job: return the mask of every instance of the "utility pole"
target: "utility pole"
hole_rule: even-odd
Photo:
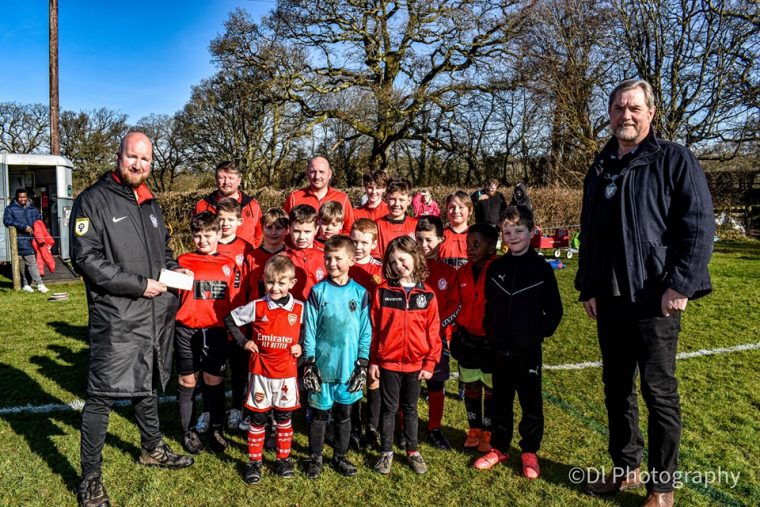
[[[60,155],[59,111],[58,61],[58,0],[49,0],[49,82],[50,104],[50,150],[52,155]]]

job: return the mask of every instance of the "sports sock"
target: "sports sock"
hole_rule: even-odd
[[[213,386],[204,383],[204,399],[207,398],[208,402],[210,417],[210,425],[212,429],[218,429],[223,426],[224,420],[224,409],[225,405],[224,388],[224,383],[220,383]]]
[[[380,389],[367,389],[367,427],[379,432],[381,405],[381,399]]]
[[[276,455],[277,459],[286,459],[290,456],[293,432],[291,419],[284,421],[280,421],[276,423]]]
[[[265,437],[265,427],[261,426],[255,426],[251,423],[247,436],[247,443],[249,459],[252,461],[261,461],[262,459],[263,449]]]
[[[309,428],[309,451],[311,456],[322,456],[325,438],[325,432],[329,415],[327,411],[317,409],[313,409],[313,416]]]
[[[194,387],[187,387],[178,385],[177,392],[177,401],[180,421],[183,434],[188,432],[190,427],[190,423],[193,417],[194,401]]]
[[[351,429],[352,434],[361,434],[362,422],[362,401],[360,400],[351,405],[351,419],[350,423]]]
[[[482,401],[481,386],[480,382],[465,383],[465,406],[467,413],[468,423],[470,428],[483,428],[483,414]]]
[[[483,401],[483,428],[490,431],[492,425],[493,419],[495,412],[495,404],[492,389],[484,386]]]
[[[333,407],[332,412],[334,431],[334,437],[333,448],[335,456],[344,456],[348,451],[351,426],[350,419],[351,415],[352,405],[347,405],[335,403]]]
[[[444,390],[438,391],[429,391],[428,394],[429,410],[428,431],[435,429],[440,429],[444,410],[444,401],[445,399]]]

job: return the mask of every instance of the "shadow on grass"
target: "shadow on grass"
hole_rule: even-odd
[[[88,340],[88,327],[85,325],[71,325],[70,323],[61,321],[53,321],[46,324],[53,329],[59,334],[68,337],[76,339],[86,343]]]
[[[29,409],[20,408],[14,412],[0,412],[0,417],[6,420],[14,433],[24,438],[30,450],[46,463],[51,472],[60,476],[71,491],[75,493],[79,480],[79,472],[74,468],[72,456],[65,455],[58,451],[58,443],[55,438],[79,432],[80,415],[59,407],[52,407],[47,411],[40,410],[31,414]],[[0,379],[13,379],[12,382],[3,382],[14,399],[17,391],[22,395],[27,404],[47,404],[64,405],[62,401],[46,393],[39,384],[25,372],[5,364],[0,364]],[[136,455],[138,451],[136,447],[110,434],[107,439],[107,444],[119,448],[124,452]],[[71,427],[70,432],[60,429],[61,424]]]
[[[75,396],[83,399],[86,395],[85,390],[86,386],[88,359],[89,349],[85,348],[77,351],[61,345],[52,344],[45,347],[51,354],[31,356],[29,361],[38,367],[41,374]]]

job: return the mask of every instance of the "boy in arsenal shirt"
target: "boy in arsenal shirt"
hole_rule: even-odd
[[[297,379],[297,359],[301,354],[301,336],[303,316],[303,303],[294,299],[289,292],[295,284],[295,267],[288,257],[276,255],[266,263],[264,271],[266,295],[234,310],[225,318],[225,324],[239,346],[250,352],[248,393],[245,398],[245,407],[252,412],[247,438],[249,459],[244,472],[244,482],[251,484],[260,482],[262,474],[262,463],[267,417],[271,411],[275,419],[276,449],[275,471],[281,477],[293,477],[295,472],[290,457],[292,437],[292,412],[300,407]],[[240,330],[240,326],[252,324],[252,336],[249,340]]]

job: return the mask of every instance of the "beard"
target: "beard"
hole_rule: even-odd
[[[123,184],[127,185],[134,189],[136,189],[142,185],[149,177],[150,171],[143,171],[139,173],[135,173],[131,171],[128,167],[118,167],[117,170],[119,176]]]
[[[618,139],[625,142],[632,142],[637,140],[641,135],[641,130],[639,126],[635,125],[617,125],[612,131],[614,136]]]

